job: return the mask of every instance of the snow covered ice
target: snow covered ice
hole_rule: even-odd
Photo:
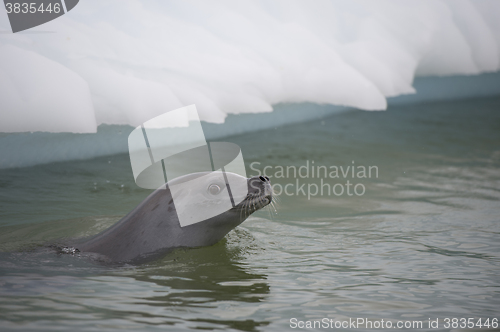
[[[23,33],[0,35],[0,132],[38,131],[92,133],[101,124],[126,124],[136,126],[151,118],[184,105],[196,104],[202,120],[222,124],[228,114],[269,112],[279,103],[307,102],[347,106],[367,110],[383,110],[387,107],[386,97],[414,93],[413,80],[416,75],[476,74],[499,70],[500,28],[500,3],[496,1],[257,1],[191,1],[85,0],[63,17]],[[5,12],[0,14],[0,30],[10,30]],[[55,33],[29,33],[37,30]]]

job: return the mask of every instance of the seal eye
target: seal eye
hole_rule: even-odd
[[[213,184],[208,187],[208,192],[213,195],[216,195],[220,193],[221,189],[218,185],[214,184]]]

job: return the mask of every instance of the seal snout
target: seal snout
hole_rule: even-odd
[[[272,202],[272,198],[273,192],[269,177],[265,176],[259,176],[260,180],[264,182],[264,197],[267,201],[266,205],[271,203]]]
[[[256,197],[259,199],[259,203],[263,205],[258,208],[260,208],[271,203],[273,194],[272,193],[272,189],[269,177],[260,175],[262,176],[256,176],[249,179],[248,184],[248,193],[250,197]]]

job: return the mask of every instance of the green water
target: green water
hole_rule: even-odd
[[[157,261],[145,265],[112,267],[69,255],[58,255],[40,246],[64,238],[88,236],[108,227],[145,198],[150,191],[138,188],[134,183],[127,154],[89,160],[51,164],[19,169],[0,170],[0,330],[45,331],[187,330],[194,329],[245,331],[290,330],[290,318],[301,320],[365,318],[390,321],[422,321],[425,330],[429,318],[439,320],[440,330],[446,330],[444,318],[500,318],[500,101],[496,98],[390,108],[387,112],[347,112],[312,122],[227,138],[242,148],[249,175],[257,175],[250,165],[261,170],[267,165],[273,176],[279,167],[312,165],[329,167],[376,166],[378,177],[373,172],[371,178],[340,174],[339,178],[309,177],[270,178],[273,183],[288,187],[292,195],[280,194],[276,214],[272,208],[256,213],[219,243],[211,247],[176,251]],[[364,195],[313,195],[308,200],[306,187],[320,184],[345,185],[347,180],[364,188]],[[305,193],[296,190],[297,181],[304,185]]]

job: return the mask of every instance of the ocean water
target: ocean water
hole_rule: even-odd
[[[439,325],[432,331],[453,329],[451,318],[473,318],[474,324],[500,317],[500,97],[393,107],[384,112],[352,111],[309,122],[226,138],[241,146],[249,176],[265,169],[277,191],[276,210],[270,207],[256,213],[215,246],[175,251],[156,261],[141,265],[106,266],[82,257],[57,254],[43,246],[66,238],[87,236],[109,227],[145,198],[151,191],[138,188],[133,181],[128,155],[122,154],[88,160],[55,163],[16,169],[0,170],[0,331],[77,331],[158,330],[179,331],[191,329],[237,331],[271,331],[290,330],[291,322],[331,319],[335,322],[362,319],[378,322],[422,322],[422,330],[429,330],[429,319]]]

